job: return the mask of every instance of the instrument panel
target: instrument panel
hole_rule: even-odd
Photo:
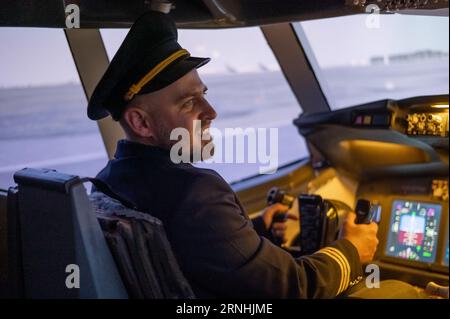
[[[386,255],[388,256],[421,262],[432,263],[436,262],[436,257],[440,224],[442,211],[442,205],[431,203],[407,201],[403,200],[393,200],[389,228],[385,250]]]
[[[390,179],[368,182],[359,187],[357,198],[366,198],[381,205],[382,214],[378,235],[380,241],[375,260],[380,266],[382,275],[386,274],[387,279],[401,279],[419,286],[426,286],[427,282],[434,281],[448,286],[449,261],[449,210],[448,199],[443,192],[436,192],[436,185],[449,185],[447,180],[424,178],[403,178],[394,180]]]
[[[409,135],[436,136],[444,137],[448,136],[449,130],[449,119],[448,112],[424,112],[420,113],[414,113],[408,114],[406,119],[407,123],[407,127],[406,132]]]
[[[383,100],[340,110],[315,114],[302,114],[299,118],[294,121],[303,136],[307,135],[311,132],[311,128],[321,125],[336,125],[366,130],[374,130],[387,129],[401,133],[409,137],[426,137],[441,138],[448,141],[450,124],[449,117],[449,99],[448,95],[411,98],[403,100]]]
[[[449,136],[449,107],[448,103],[438,103],[434,104],[428,103],[419,103],[403,107],[399,104],[393,104],[389,107],[393,113],[393,118],[391,123],[391,127],[409,136],[417,136],[440,137],[445,138]]]
[[[346,0],[346,5],[356,10],[364,12],[372,12],[368,10],[377,10],[381,11],[388,12],[407,9],[425,9],[430,10],[444,8],[448,8],[448,0]]]
[[[419,101],[416,102],[412,101],[407,102],[403,101],[396,102],[394,101],[387,101],[387,105],[384,108],[364,110],[364,108],[359,110],[354,110],[353,115],[353,121],[352,126],[364,128],[390,128],[411,137],[438,137],[447,138],[449,135],[449,103],[444,101],[435,103]]]
[[[350,108],[321,113],[303,114],[294,121],[300,132],[314,148],[315,162],[320,163],[328,163],[344,175],[349,176],[360,182],[355,198],[368,200],[372,203],[377,203],[381,208],[381,218],[378,235],[380,243],[375,258],[375,263],[379,264],[383,279],[399,279],[424,288],[431,280],[448,286],[448,222],[449,218],[448,185],[449,95],[416,97],[400,100],[382,100]]]

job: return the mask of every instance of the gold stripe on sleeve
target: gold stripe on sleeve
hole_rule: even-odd
[[[339,288],[336,295],[338,295],[347,289],[348,285],[349,285],[351,269],[347,259],[346,258],[340,251],[332,247],[327,247],[318,251],[317,253],[321,253],[326,255],[331,258],[338,264],[341,271],[341,277],[340,281]]]

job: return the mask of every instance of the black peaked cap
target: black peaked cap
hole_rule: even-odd
[[[207,58],[192,57],[177,43],[178,35],[175,23],[168,15],[160,12],[149,11],[141,16],[133,25],[94,91],[88,105],[88,117],[93,120],[98,120],[111,115],[115,120],[119,119],[125,107],[135,94],[144,94],[159,90],[171,84],[195,68],[199,68],[211,60]],[[137,93],[127,94],[132,86],[137,84],[151,72],[155,73],[155,69],[160,71],[141,87],[138,85]]]

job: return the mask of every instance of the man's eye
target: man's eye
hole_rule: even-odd
[[[188,109],[193,108],[194,104],[194,100],[190,100],[186,102],[183,106],[184,108]]]

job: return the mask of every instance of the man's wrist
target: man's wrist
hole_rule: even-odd
[[[255,231],[261,236],[263,236],[267,238],[270,238],[270,234],[269,230],[266,226],[265,222],[263,218],[263,214],[259,214],[256,218],[252,219],[252,221]]]
[[[353,256],[357,256],[359,261],[360,259],[360,257],[358,249],[354,243],[350,240],[344,237],[339,240],[340,241],[342,242],[344,246],[348,248],[348,251],[351,251]]]

